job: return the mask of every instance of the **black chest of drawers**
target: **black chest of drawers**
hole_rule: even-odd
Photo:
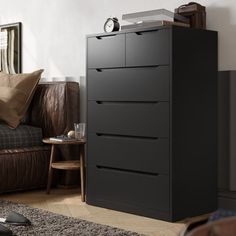
[[[191,216],[210,212],[216,209],[216,198],[217,124],[217,33],[213,31],[190,29],[179,27],[161,27],[138,31],[126,31],[113,34],[100,34],[87,37],[87,103],[88,143],[86,164],[87,172],[86,202],[90,204],[166,220],[172,221]]]

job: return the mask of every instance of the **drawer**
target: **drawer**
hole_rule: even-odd
[[[138,138],[119,136],[105,135],[99,134],[88,134],[88,159],[87,161],[88,165],[99,165],[109,167],[114,167],[124,169],[150,173],[154,173],[169,174],[169,139]]]
[[[163,29],[161,30],[149,31],[133,33],[126,33],[126,66],[135,66],[156,65],[165,65],[169,64],[170,58],[170,29]]]
[[[169,176],[159,175],[147,175],[134,173],[125,171],[106,168],[100,167],[88,167],[87,172],[87,190],[86,201],[90,202],[93,199],[94,200],[106,202],[106,201],[111,202],[111,201],[115,204],[117,203],[138,208],[157,210],[164,211],[169,211]]]
[[[93,133],[112,134],[133,136],[156,137],[169,137],[169,103],[167,102],[148,103],[130,102],[102,102],[88,101],[88,132]]]
[[[156,67],[138,68],[114,69],[110,69],[98,70],[92,69],[88,70],[88,100],[97,100],[104,101],[108,100],[113,101],[169,101],[169,66],[158,66]]]
[[[101,68],[120,67],[124,67],[125,63],[125,35],[123,34],[117,35],[113,34],[115,35],[88,38],[87,44],[87,64],[88,68]]]

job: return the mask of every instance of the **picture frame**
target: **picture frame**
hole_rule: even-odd
[[[21,73],[22,69],[22,55],[21,50],[22,44],[21,46],[22,38],[21,32],[22,30],[22,23],[20,22],[16,22],[18,23],[15,23],[0,25],[0,71],[2,71],[6,73],[11,74]]]

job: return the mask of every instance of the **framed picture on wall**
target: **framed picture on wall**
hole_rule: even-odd
[[[14,23],[10,24],[0,25],[0,71],[2,71],[6,73],[11,74],[21,73],[21,27],[22,27],[20,22],[16,23]]]

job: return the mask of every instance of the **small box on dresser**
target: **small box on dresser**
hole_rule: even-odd
[[[207,213],[216,209],[217,201],[217,177],[216,173],[217,151],[217,33],[213,31],[192,29],[174,26],[148,28],[142,31],[138,30],[123,31],[107,34],[100,34],[87,36],[87,81],[88,115],[87,183],[86,202],[89,204],[161,219],[173,221],[192,216]]]

